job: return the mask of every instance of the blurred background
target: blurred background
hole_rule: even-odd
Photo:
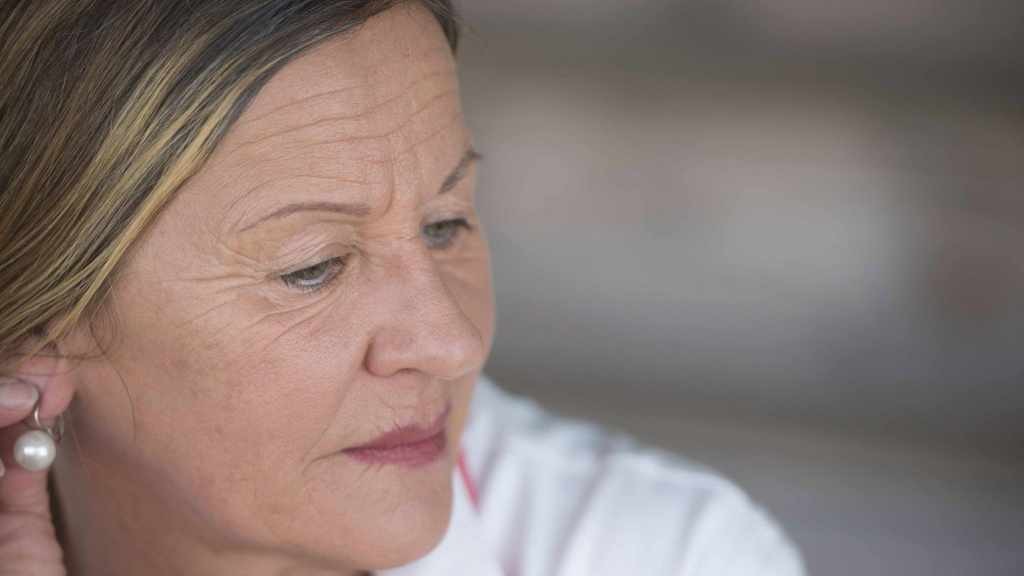
[[[1024,3],[1015,1],[912,0],[888,1],[752,0],[467,0],[461,3],[469,27],[460,56],[466,111],[484,157],[479,198],[492,241],[499,315],[496,345],[488,371],[507,389],[531,396],[565,415],[586,417],[702,462],[733,478],[777,517],[800,547],[812,575],[1024,575],[1024,146]]]

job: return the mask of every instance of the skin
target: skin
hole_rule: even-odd
[[[494,319],[488,248],[474,206],[475,171],[469,135],[460,110],[455,64],[440,27],[426,10],[411,3],[379,14],[353,35],[328,41],[286,65],[256,97],[201,171],[180,191],[131,252],[100,315],[110,323],[79,329],[61,344],[63,353],[81,354],[102,347],[93,334],[111,334],[101,354],[86,360],[38,359],[23,366],[18,376],[44,388],[44,415],[56,414],[70,403],[70,435],[62,442],[55,473],[69,541],[65,554],[74,574],[357,574],[407,563],[429,552],[442,538],[450,517],[453,470],[474,384],[492,345]],[[341,452],[402,424],[427,424],[448,407],[448,444],[442,459],[422,467],[365,464]],[[310,280],[333,279],[314,293],[287,284],[280,276],[299,270]],[[356,210],[286,208],[296,202],[359,204]],[[288,214],[256,223],[283,208]]]

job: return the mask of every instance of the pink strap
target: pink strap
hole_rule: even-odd
[[[461,477],[465,485],[471,502],[476,510],[479,512],[480,508],[479,495],[476,485],[469,472],[464,453],[460,448],[458,459],[458,466]]]

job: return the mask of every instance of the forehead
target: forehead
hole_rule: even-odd
[[[218,214],[231,227],[251,213],[298,194],[309,200],[336,199],[371,204],[387,203],[380,197],[383,187],[391,194],[401,187],[416,188],[434,165],[449,163],[465,149],[467,137],[461,121],[455,65],[449,46],[433,15],[417,3],[406,3],[373,17],[353,34],[336,37],[300,55],[277,72],[259,92],[226,135],[199,174],[178,194],[189,198],[180,202],[208,218]]]
[[[421,104],[454,90],[455,69],[450,49],[433,16],[417,3],[406,3],[391,9],[371,19],[353,34],[334,38],[300,56],[281,69],[256,96],[235,127],[233,137],[237,141],[245,141],[302,126],[315,127],[314,122],[340,122],[336,129],[345,129],[354,136],[369,136],[368,132],[379,132],[378,121],[402,121],[397,117],[417,111],[410,104]],[[395,130],[400,127],[393,122],[389,128]]]

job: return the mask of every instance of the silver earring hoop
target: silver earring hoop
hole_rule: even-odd
[[[30,418],[26,419],[26,425],[31,429],[23,434],[16,440],[14,447],[14,460],[23,468],[30,471],[39,471],[48,469],[56,458],[56,447],[62,437],[64,429],[63,414],[58,415],[53,425],[49,426],[43,424],[40,419],[39,412],[42,401],[42,392],[40,391]]]
[[[42,401],[41,394],[39,398],[36,402],[33,409],[29,426],[31,429],[44,432],[50,436],[54,442],[59,444],[63,435],[64,429],[64,425],[63,412],[56,417],[54,424],[50,426],[43,424],[40,419],[39,413]]]

